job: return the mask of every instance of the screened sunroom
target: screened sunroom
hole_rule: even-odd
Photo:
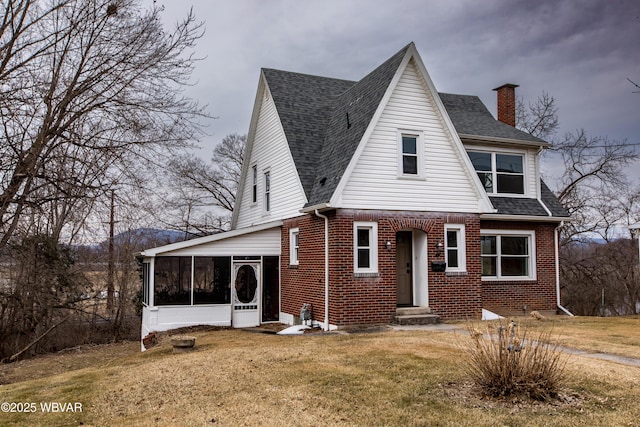
[[[248,327],[279,320],[280,310],[280,279],[281,223],[279,222],[222,233],[142,251],[138,256],[142,263],[143,285],[142,338],[152,332],[163,331],[188,326],[202,325]]]

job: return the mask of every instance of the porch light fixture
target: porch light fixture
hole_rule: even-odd
[[[444,246],[441,239],[438,239],[437,243],[435,245],[436,253],[436,257],[440,256],[443,252]]]
[[[385,244],[385,248],[388,250],[390,250],[392,246],[392,244],[390,240],[387,240]]]

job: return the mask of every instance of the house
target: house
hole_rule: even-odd
[[[498,121],[493,117],[478,97],[437,92],[413,42],[357,82],[269,69],[261,70],[231,231],[143,251],[144,302],[142,334],[194,324],[252,326],[271,321],[293,324],[300,320],[302,304],[309,304],[311,320],[327,329],[356,324],[393,322],[399,307],[425,307],[444,319],[480,318],[482,308],[501,313],[529,310],[556,310],[559,306],[557,228],[569,215],[540,178],[539,154],[550,144],[515,128],[515,84],[498,87]]]

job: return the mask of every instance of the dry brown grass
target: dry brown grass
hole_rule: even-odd
[[[601,352],[636,358],[640,358],[640,316],[633,316],[612,318],[592,317],[576,317],[556,316],[544,321],[539,321],[523,319],[515,319],[526,324],[533,330],[551,328],[555,339],[557,339],[560,345],[576,348],[592,352]]]
[[[22,381],[0,387],[0,401],[81,401],[84,412],[73,414],[0,414],[0,425],[80,425],[263,425],[268,426],[311,425],[470,425],[636,425],[640,417],[640,369],[572,355],[566,367],[567,382],[558,399],[550,404],[508,399],[494,400],[483,398],[456,364],[462,354],[455,344],[460,339],[451,333],[429,331],[289,336],[254,334],[236,329],[193,333],[197,338],[195,350],[189,353],[174,354],[167,338],[161,340],[159,346],[140,354],[134,346],[125,354],[109,356],[78,369],[45,374],[42,364],[35,378],[29,380],[11,370],[28,370],[37,361],[28,361],[19,366],[3,367],[7,374]],[[56,365],[54,356],[48,363]]]

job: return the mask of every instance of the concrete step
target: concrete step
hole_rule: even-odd
[[[428,307],[423,306],[419,307],[398,307],[396,310],[396,315],[398,316],[415,315],[421,315],[432,314],[432,310]]]
[[[420,325],[435,324],[440,322],[440,316],[433,314],[420,314],[418,315],[396,315],[394,323],[400,325]]]

